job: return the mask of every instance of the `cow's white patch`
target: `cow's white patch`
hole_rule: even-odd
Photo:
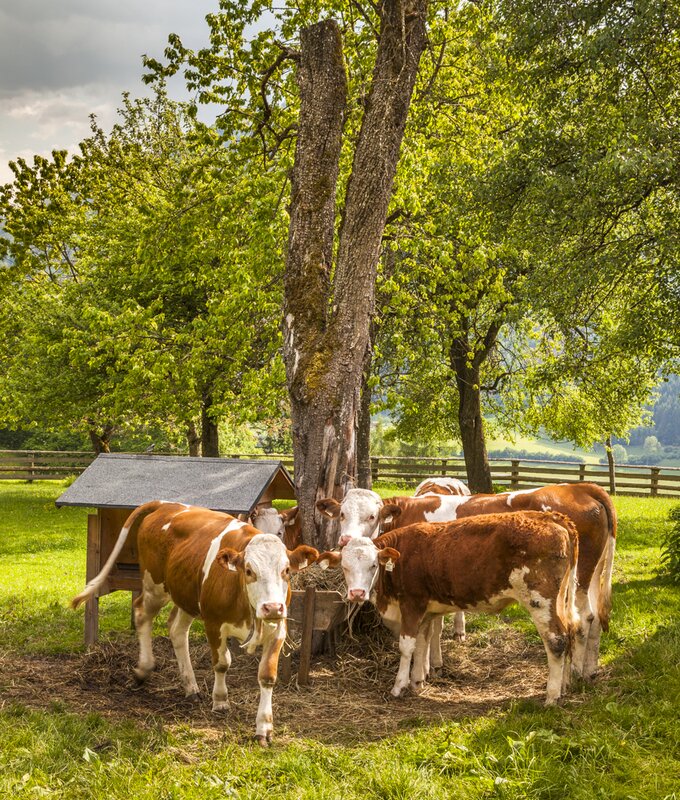
[[[506,502],[509,507],[512,507],[512,501],[516,496],[526,494],[530,494],[540,490],[545,487],[536,487],[536,488],[520,490],[508,493]]]
[[[228,532],[236,530],[244,526],[246,524],[236,519],[230,521],[223,531],[220,532],[212,541],[205,558],[202,572],[203,576],[202,583],[207,579],[211,567],[216,557],[220,547],[222,539]]]
[[[171,526],[171,522],[167,522],[161,529],[163,531],[167,531]]]
[[[416,637],[402,635],[400,638],[399,647],[401,655],[400,664],[395,683],[391,692],[393,696],[398,697],[409,682],[411,661],[416,645]]]
[[[424,519],[428,522],[444,522],[457,519],[457,511],[459,507],[470,500],[472,496],[446,495],[432,495],[440,498],[440,504],[438,508],[430,512],[424,512]]]
[[[548,512],[552,510],[550,505],[542,504],[541,508],[543,512]]]
[[[452,477],[434,476],[425,479],[417,486],[413,496],[423,496],[419,494],[422,488],[428,484],[434,485],[449,490],[452,494],[461,495],[470,495],[470,491],[466,484],[458,479]],[[428,492],[427,494],[432,494]]]

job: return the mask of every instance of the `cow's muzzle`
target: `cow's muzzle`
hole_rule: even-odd
[[[355,603],[361,603],[365,601],[366,597],[366,591],[363,589],[348,589],[348,601]]]
[[[282,603],[263,603],[261,606],[261,618],[269,620],[278,619],[282,619],[286,617],[286,606]]]

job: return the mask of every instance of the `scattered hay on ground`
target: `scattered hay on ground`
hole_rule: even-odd
[[[516,699],[532,698],[542,704],[548,673],[543,645],[533,642],[510,626],[471,634],[463,645],[444,637],[444,674],[433,679],[418,697],[413,692],[396,701],[389,696],[399,661],[398,646],[387,630],[368,615],[340,639],[336,658],[314,657],[308,687],[298,687],[295,677],[296,660],[291,682],[277,686],[274,695],[275,730],[278,742],[303,737],[342,745],[385,737],[405,728],[489,713]],[[168,725],[186,723],[210,736],[227,736],[245,740],[251,736],[258,703],[257,658],[233,647],[234,657],[227,679],[231,708],[227,715],[214,715],[211,710],[212,672],[209,649],[206,643],[192,638],[191,653],[201,694],[200,700],[187,700],[182,695],[172,646],[166,637],[155,637],[156,669],[144,685],[137,685],[131,672],[137,658],[137,644],[132,634],[118,634],[114,640],[101,643],[83,654],[43,656],[6,655],[0,658],[1,708],[16,702],[34,709],[48,709],[55,702],[74,713],[96,712],[113,719],[162,720]]]

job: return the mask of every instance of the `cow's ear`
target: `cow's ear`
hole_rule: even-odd
[[[244,569],[244,559],[243,554],[230,548],[224,548],[220,550],[215,559],[218,564],[229,571],[236,571]]]
[[[289,526],[294,524],[296,520],[300,506],[296,506],[282,511],[281,510],[280,514],[285,526]]]
[[[334,568],[339,566],[341,562],[341,553],[337,551],[327,551],[320,554],[317,558],[316,562],[322,569],[326,569],[330,567]]]
[[[314,563],[319,555],[318,550],[312,547],[304,545],[300,545],[292,551],[288,551],[288,556],[290,563],[291,572],[296,572]]]
[[[341,507],[340,503],[336,500],[332,498],[324,498],[316,502],[316,508],[322,513],[329,517],[334,518],[338,517],[340,513]]]
[[[394,504],[387,504],[382,506],[380,510],[379,515],[380,519],[386,524],[391,523],[393,519],[397,517],[402,513],[402,509],[398,505]]]
[[[390,572],[394,564],[400,557],[400,552],[394,548],[388,547],[378,550],[378,562],[382,565]]]

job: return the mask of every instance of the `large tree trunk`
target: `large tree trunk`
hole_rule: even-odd
[[[481,343],[475,346],[471,342],[477,340],[477,334],[469,319],[461,318],[462,334],[453,340],[449,356],[451,367],[455,375],[459,398],[458,407],[458,418],[469,487],[472,493],[491,493],[493,488],[486,446],[481,401],[481,368],[495,342],[502,324],[501,320],[494,321],[489,327]]]
[[[201,455],[204,457],[219,457],[219,444],[218,425],[216,420],[209,414],[212,406],[212,397],[208,394],[204,395],[201,410]]]
[[[481,396],[479,386],[479,371],[470,369],[461,377],[457,379],[459,398],[458,417],[469,488],[472,493],[491,493],[493,489],[489,461],[485,441],[484,426],[481,405]]]
[[[323,21],[302,31],[298,79],[301,103],[291,197],[289,239],[285,278],[284,353],[291,404],[295,478],[304,541],[325,549],[335,542],[334,524],[315,510],[316,501],[325,495],[341,499],[358,474],[356,444],[361,378],[374,304],[376,269],[398,155],[418,65],[425,43],[425,14],[428,0],[384,0],[376,62],[347,190],[332,288],[330,279],[335,218],[335,198],[346,95],[346,81],[339,28],[334,21]]]

